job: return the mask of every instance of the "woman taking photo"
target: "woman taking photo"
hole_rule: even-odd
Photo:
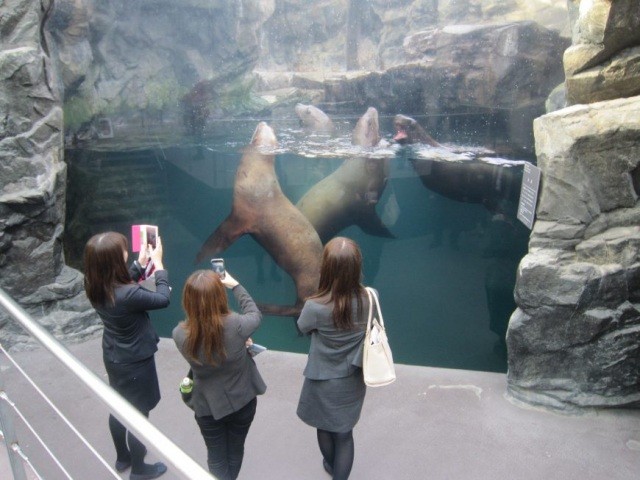
[[[307,424],[317,429],[317,441],[323,457],[323,468],[336,480],[345,480],[349,477],[354,457],[354,445],[352,431],[359,419],[366,391],[362,371],[362,353],[368,313],[368,297],[361,283],[362,269],[362,257],[358,245],[348,238],[336,237],[326,244],[323,254],[318,292],[306,301],[296,325],[302,333],[312,335],[308,359],[304,372],[305,377],[297,410],[298,416]]]
[[[110,385],[145,416],[157,405],[160,399],[160,393],[154,355],[157,350],[159,338],[146,311],[168,307],[170,300],[170,289],[167,273],[162,264],[163,251],[160,237],[157,238],[156,247],[147,246],[141,249],[138,261],[127,270],[128,240],[120,233],[108,232],[95,235],[86,244],[84,252],[84,263],[85,273],[84,284],[87,296],[104,324],[102,345],[104,363]],[[152,465],[144,463],[147,448],[114,417],[109,415],[109,427],[117,454],[115,468],[120,473],[131,467],[130,480],[150,480],[164,474],[167,468],[161,461]],[[150,260],[155,266],[155,292],[145,289],[137,283]]]
[[[183,289],[182,304],[187,318],[173,329],[173,338],[180,352],[190,364],[193,374],[192,406],[207,449],[208,470],[221,480],[236,480],[242,464],[245,440],[256,412],[257,396],[265,392],[266,386],[253,359],[247,351],[246,342],[261,324],[262,315],[248,292],[227,271],[222,279],[219,274],[211,270],[200,270],[193,273],[187,280]],[[241,313],[232,312],[229,308],[225,287],[231,289],[240,308]]]

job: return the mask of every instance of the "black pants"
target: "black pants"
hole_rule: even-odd
[[[245,440],[256,412],[257,400],[256,397],[239,410],[216,421],[212,416],[195,417],[201,431],[207,450],[208,456],[207,460],[209,471],[215,475],[219,480],[235,480],[239,473],[243,459]]]
[[[160,393],[154,355],[146,359],[132,363],[114,363],[105,361],[105,368],[107,372],[110,385],[144,415],[148,418],[150,412],[158,403],[160,399]],[[150,466],[143,462],[147,451],[145,445],[127,430],[113,415],[109,415],[109,427],[116,451],[118,461],[123,462],[131,461],[131,473],[140,474],[148,473]]]
[[[109,415],[109,427],[115,447],[117,455],[117,460],[121,462],[131,462],[131,473],[139,474],[143,474],[148,465],[143,462],[147,452],[145,445],[141,442],[120,422],[113,416],[113,415]],[[149,412],[143,410],[142,414],[146,417],[149,417]]]

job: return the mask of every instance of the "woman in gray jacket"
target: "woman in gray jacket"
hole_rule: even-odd
[[[198,270],[187,279],[183,291],[182,303],[187,318],[173,329],[173,338],[177,347],[192,368],[194,385],[192,393],[192,401],[196,421],[201,431],[208,453],[207,463],[210,471],[220,480],[235,480],[240,470],[244,453],[244,443],[256,411],[257,396],[265,392],[266,386],[253,359],[246,348],[246,342],[260,325],[262,316],[255,303],[246,290],[227,271],[223,279],[212,270]],[[229,308],[225,286],[231,289],[240,307],[241,313],[232,312]]]
[[[305,377],[297,410],[298,416],[307,424],[317,429],[317,439],[323,458],[324,469],[336,480],[345,480],[349,477],[354,457],[354,445],[352,431],[359,419],[366,392],[362,371],[362,353],[367,320],[368,299],[365,289],[361,284],[362,270],[362,257],[359,247],[353,240],[343,237],[337,237],[327,242],[323,253],[318,292],[306,301],[297,323],[301,332],[312,335],[308,359],[304,373]]]

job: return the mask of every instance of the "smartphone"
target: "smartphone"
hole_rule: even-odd
[[[152,225],[132,225],[131,229],[132,247],[132,252],[139,252],[142,248],[146,248],[147,245],[151,245],[152,249],[156,247],[156,241],[158,234],[158,226]]]
[[[225,278],[225,268],[224,259],[222,258],[214,258],[210,260],[212,268],[216,273],[218,273],[221,278]]]

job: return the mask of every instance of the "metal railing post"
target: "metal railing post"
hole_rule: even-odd
[[[152,445],[168,464],[185,479],[192,480],[210,480],[214,477],[196,462],[152,424],[133,406],[71,354],[68,350],[45,329],[27,315],[28,314],[0,287],[0,303],[14,319],[61,362],[102,401],[106,404],[114,415],[130,430],[137,436]]]
[[[14,480],[26,480],[26,475],[23,461],[15,448],[19,445],[13,423],[12,416],[13,412],[11,412],[9,407],[4,389],[4,381],[2,371],[0,368],[0,398],[0,425],[0,429],[4,438],[4,442],[6,446]]]

